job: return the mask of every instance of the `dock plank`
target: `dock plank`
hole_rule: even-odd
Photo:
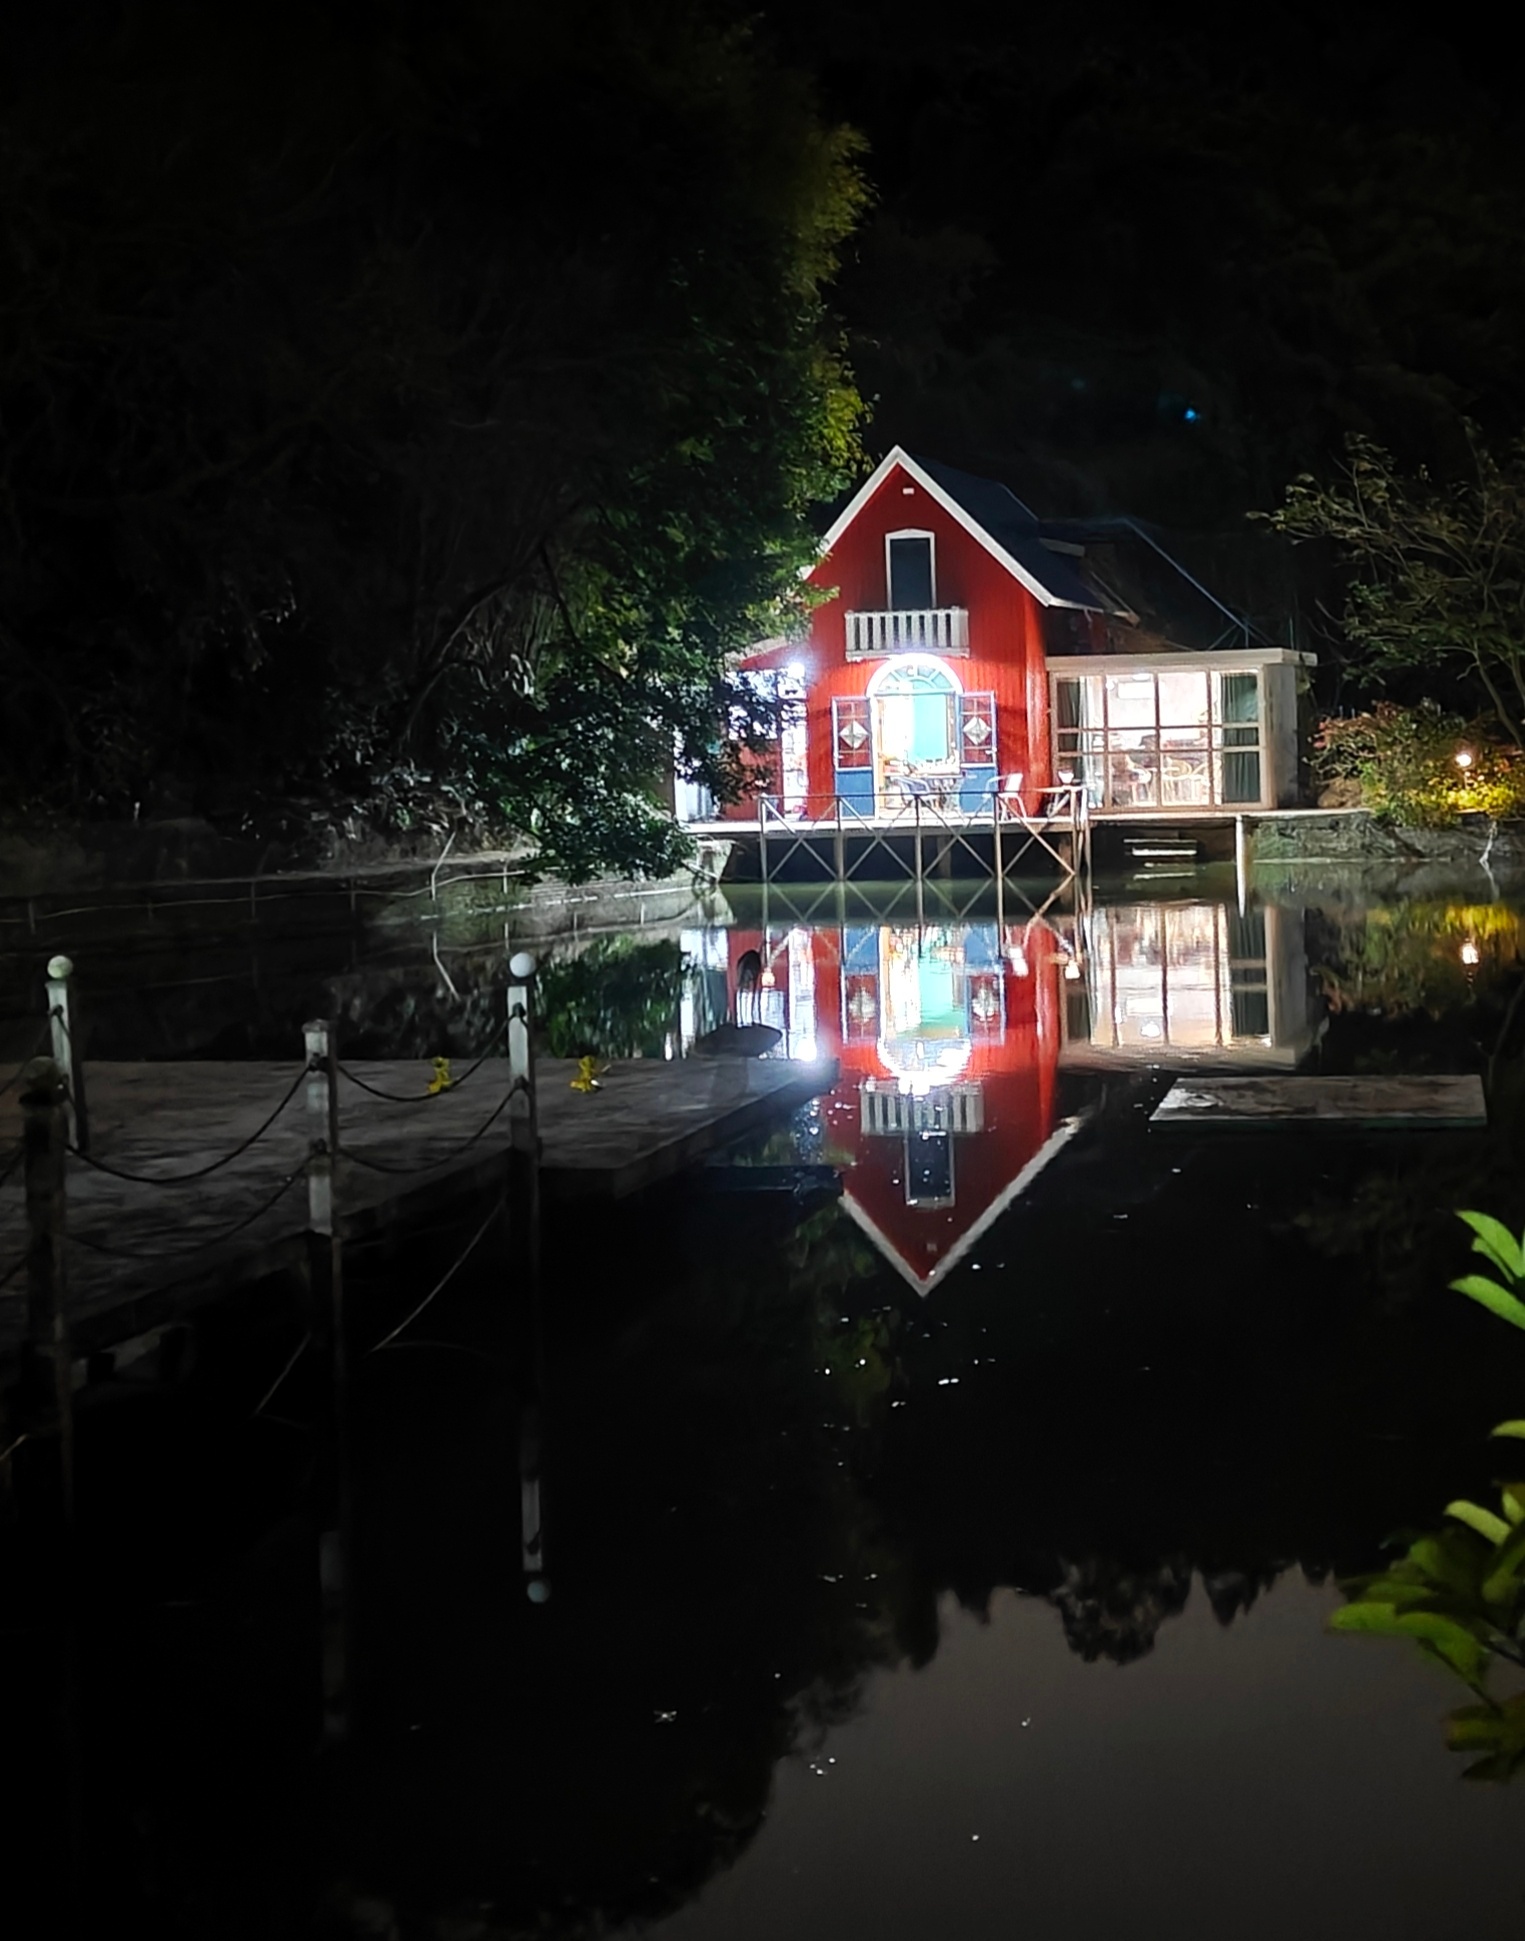
[[[71,1156],[68,1169],[70,1311],[76,1349],[81,1354],[166,1323],[177,1315],[303,1260],[307,1197],[301,1175],[310,1139],[301,1085],[258,1142],[203,1179],[172,1182],[249,1140],[294,1084],[296,1066],[252,1061],[93,1065],[89,1072],[93,1159],[156,1183],[128,1181]],[[630,1060],[613,1063],[591,1095],[572,1090],[575,1061],[540,1060],[537,1069],[543,1193],[550,1200],[613,1200],[671,1177],[700,1158],[830,1088],[835,1063],[715,1058],[689,1061]],[[501,1182],[511,1137],[507,1061],[489,1058],[468,1080],[432,1098],[424,1096],[433,1067],[426,1061],[363,1061],[349,1067],[371,1087],[409,1099],[398,1104],[341,1080],[339,1206],[344,1230],[353,1236],[401,1228],[427,1212],[466,1201]],[[0,1277],[15,1268],[26,1242],[19,1170],[0,1188]],[[20,1274],[0,1286],[0,1358],[15,1352],[26,1304]],[[11,1151],[22,1117],[14,1088],[0,1100],[0,1155]]]
[[[1179,1079],[1151,1116],[1151,1124],[1164,1128],[1220,1126],[1231,1129],[1262,1130],[1296,1126],[1327,1129],[1373,1130],[1396,1129],[1467,1130],[1487,1125],[1486,1101],[1479,1075],[1442,1075],[1321,1077],[1293,1075]]]

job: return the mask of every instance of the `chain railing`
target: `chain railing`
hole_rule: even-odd
[[[324,1020],[305,1026],[306,1058],[257,1125],[223,1153],[191,1167],[165,1173],[119,1165],[85,1149],[84,1070],[71,1020],[70,960],[56,957],[49,965],[48,1016],[33,1047],[38,1054],[51,1035],[53,1055],[33,1055],[8,1076],[0,1093],[19,1086],[22,1134],[0,1158],[0,1190],[19,1174],[25,1198],[26,1245],[18,1258],[0,1267],[0,1290],[25,1275],[26,1335],[35,1350],[68,1355],[67,1258],[71,1246],[111,1260],[164,1264],[212,1254],[274,1211],[301,1179],[308,1183],[307,1231],[336,1242],[343,1223],[335,1192],[340,1166],[350,1164],[395,1178],[424,1178],[455,1162],[478,1144],[507,1113],[513,1130],[508,1185],[538,1227],[538,1138],[532,1045],[534,958],[521,952],[511,960],[505,1019],[470,1067],[457,1078],[440,1078],[424,1093],[393,1092],[339,1062],[335,1029]],[[284,1164],[274,1189],[226,1223],[175,1246],[146,1246],[72,1226],[68,1216],[69,1163],[133,1188],[169,1190],[203,1182],[259,1149],[304,1090],[308,1148],[298,1165]],[[473,1131],[441,1151],[430,1142],[407,1164],[381,1160],[353,1141],[341,1145],[338,1087],[342,1080],[367,1096],[438,1115],[439,1101],[472,1080],[501,1048],[510,1060],[509,1086]]]

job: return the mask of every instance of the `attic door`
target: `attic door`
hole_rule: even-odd
[[[935,607],[934,585],[933,536],[926,532],[909,531],[889,534],[886,541],[887,557],[888,605],[891,611],[925,611]]]

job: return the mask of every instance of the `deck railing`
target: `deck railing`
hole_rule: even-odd
[[[968,610],[958,607],[928,609],[849,611],[846,616],[846,656],[849,661],[908,652],[965,655],[969,652]]]
[[[860,840],[857,859],[848,863],[847,837],[867,838],[869,850],[902,835],[914,839],[911,873],[919,884],[926,870],[925,845],[930,840],[937,855],[961,846],[984,869],[992,869],[998,883],[1034,845],[1070,876],[1090,867],[1090,806],[1085,787],[1067,783],[1018,795],[995,784],[976,808],[940,803],[924,794],[849,797],[838,794],[806,795],[785,800],[773,794],[758,797],[759,863],[764,882],[800,848],[831,842],[835,876],[842,881],[859,874],[865,850]],[[991,837],[989,863],[975,847],[975,841]]]

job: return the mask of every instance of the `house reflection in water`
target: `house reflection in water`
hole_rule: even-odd
[[[1311,1038],[1299,915],[1260,908],[1243,917],[1217,903],[1141,903],[1090,909],[1077,918],[1033,918],[1026,923],[864,924],[696,932],[684,937],[685,953],[707,968],[715,997],[735,987],[741,954],[756,949],[764,964],[755,1017],[784,1033],[779,1056],[838,1058],[840,1081],[821,1102],[825,1151],[844,1162],[844,1206],[908,1283],[923,1295],[937,1285],[1072,1135],[1074,1122],[1057,1119],[1056,1090],[1060,1065],[1216,1061],[1232,1067],[1294,1063]],[[754,1021],[749,993],[739,1021]],[[695,1014],[686,1036],[704,1027]]]

